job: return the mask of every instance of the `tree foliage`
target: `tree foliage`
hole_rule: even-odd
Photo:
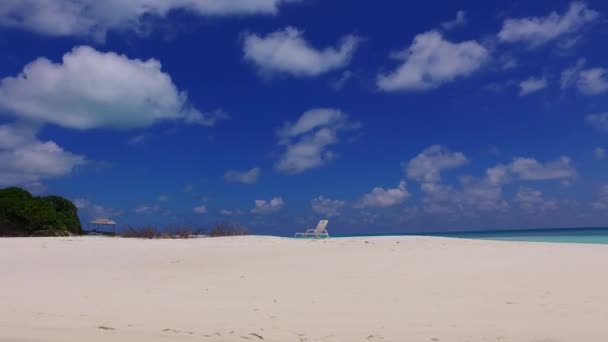
[[[81,224],[77,214],[77,208],[72,202],[59,196],[37,197],[32,196],[28,191],[14,187],[9,188],[0,189],[0,235],[5,236],[63,236],[73,234],[82,234]]]

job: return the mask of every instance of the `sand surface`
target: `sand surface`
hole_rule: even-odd
[[[608,245],[581,245],[486,241],[417,237],[344,238],[319,241],[286,239],[271,237],[245,237],[183,240],[145,240],[95,237],[77,238],[46,238],[0,239],[0,342],[138,341],[278,341],[433,341],[608,342]]]

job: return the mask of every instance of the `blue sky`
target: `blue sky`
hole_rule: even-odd
[[[608,51],[603,47],[608,36],[608,4],[601,1],[516,1],[505,3],[478,1],[428,1],[414,5],[399,1],[384,1],[380,7],[369,2],[301,0],[140,0],[99,2],[90,0],[4,0],[0,5],[0,186],[23,186],[38,194],[57,193],[76,201],[82,218],[110,217],[122,224],[191,224],[203,227],[220,220],[241,223],[258,233],[291,234],[327,218],[334,233],[374,233],[587,226],[605,226],[608,221]]]

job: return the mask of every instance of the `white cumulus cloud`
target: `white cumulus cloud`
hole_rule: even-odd
[[[460,177],[461,189],[457,189],[452,186],[436,182],[421,183],[421,190],[424,195],[423,204],[424,202],[423,210],[430,214],[476,216],[477,212],[490,211],[502,211],[508,209],[508,204],[502,197],[502,189],[507,180],[507,171],[505,166],[500,165],[486,170],[486,176],[482,179],[471,177]]]
[[[207,116],[189,104],[186,93],[178,90],[168,74],[162,71],[160,62],[154,59],[144,61],[110,52],[105,53],[86,46],[80,46],[65,54],[61,63],[56,63],[41,57],[26,65],[21,73],[15,77],[8,77],[0,80],[0,108],[23,120],[45,123],[51,123],[70,128],[87,129],[103,127],[121,129],[144,127],[162,120],[181,119],[186,121],[208,125],[213,124],[203,119]]]
[[[530,188],[520,188],[516,194],[514,201],[524,210],[531,213],[539,214],[543,214],[549,211],[557,210],[559,206],[558,201],[554,200],[549,200],[545,199],[542,192],[538,190]]]
[[[587,95],[595,95],[602,94],[608,92],[608,69],[604,68],[592,68],[583,70],[579,73],[579,77],[576,85],[580,93]]]
[[[242,171],[228,170],[224,175],[224,179],[229,182],[236,182],[246,184],[251,184],[256,183],[259,177],[261,172],[260,168],[255,167],[249,170],[241,172]]]
[[[441,171],[456,168],[465,165],[468,161],[464,154],[460,152],[451,152],[446,147],[439,145],[434,145],[425,149],[419,154],[408,162],[405,166],[405,172],[408,177],[417,181],[426,182],[438,182],[441,178]]]
[[[564,89],[571,88],[576,86],[580,76],[580,73],[584,68],[586,64],[586,59],[580,58],[575,64],[565,69],[561,73],[561,79],[560,77],[561,84],[561,88]]]
[[[381,187],[377,187],[373,188],[371,192],[363,196],[360,200],[357,206],[362,208],[377,207],[390,207],[404,202],[410,195],[406,187],[406,181],[401,181],[396,188],[392,188],[386,189]]]
[[[128,142],[129,145],[141,145],[145,143],[147,139],[147,136],[144,134],[141,134],[134,136],[129,139]]]
[[[197,214],[203,214],[207,213],[207,209],[206,205],[201,205],[193,208],[193,212]]]
[[[459,27],[464,26],[467,22],[466,16],[466,12],[462,10],[458,10],[456,14],[456,18],[452,20],[444,22],[441,24],[442,28],[446,30],[450,30]]]
[[[77,198],[72,201],[79,210],[79,214],[83,214],[89,217],[94,218],[113,218],[124,215],[124,211],[121,209],[107,208],[101,205],[94,203],[87,199],[83,198]]]
[[[0,4],[0,26],[14,27],[47,35],[56,36],[81,36],[92,37],[97,40],[103,41],[108,31],[113,30],[132,30],[136,32],[142,31],[144,18],[157,17],[164,17],[174,10],[185,10],[203,16],[251,15],[256,14],[276,14],[281,4],[298,0],[127,0],[3,0]]]
[[[461,77],[469,76],[479,69],[489,58],[490,52],[475,40],[454,43],[446,40],[439,31],[430,31],[416,36],[411,46],[403,51],[391,54],[393,58],[404,62],[394,71],[387,74],[380,74],[377,78],[377,86],[383,91],[421,91],[433,89]]]
[[[586,68],[586,59],[579,59],[575,64],[562,71],[561,76],[561,89],[576,88],[580,94],[588,96],[598,95],[608,92],[608,69],[599,67],[591,68]]]
[[[223,209],[219,211],[219,214],[223,216],[234,216],[243,215],[244,213],[242,210],[238,209]]]
[[[229,119],[230,115],[222,110],[217,110],[203,113],[198,110],[194,108],[190,108],[185,114],[184,121],[189,124],[193,124],[198,125],[209,127],[216,125],[218,122]]]
[[[536,181],[545,180],[567,180],[575,178],[578,175],[570,157],[563,156],[556,160],[542,163],[533,158],[516,157],[509,166],[509,170],[516,175],[522,180]]]
[[[531,77],[519,83],[520,91],[520,96],[525,96],[539,91],[546,88],[548,84],[547,80],[543,78],[537,78]]]
[[[337,109],[321,108],[307,111],[294,123],[288,122],[279,129],[278,134],[280,146],[284,146],[285,150],[280,154],[279,159],[275,164],[275,169],[280,172],[290,174],[295,174],[319,167],[331,160],[335,158],[335,153],[328,147],[340,143],[339,134],[342,132],[351,131],[359,128],[360,124],[349,121],[348,115]]]
[[[279,211],[283,208],[284,204],[282,197],[275,197],[268,201],[266,200],[255,200],[255,207],[251,211],[252,213],[257,214],[262,214],[262,215],[275,213]]]
[[[559,38],[571,36],[576,34],[586,25],[598,19],[600,15],[598,12],[587,7],[585,3],[579,1],[571,2],[569,9],[562,15],[552,11],[549,15],[542,17],[514,18],[509,18],[504,21],[501,31],[498,34],[499,39],[505,42],[511,43],[520,42],[525,43],[531,46],[538,46]]]
[[[38,183],[43,180],[68,175],[77,167],[83,165],[88,161],[84,157],[64,150],[53,141],[41,141],[36,138],[36,129],[32,127],[16,124],[0,125],[0,186],[26,186]]]
[[[419,182],[421,191],[424,196],[422,208],[426,213],[455,216],[456,215],[472,217],[477,216],[479,212],[502,211],[509,209],[509,204],[503,197],[503,187],[511,181],[532,181],[559,180],[565,185],[577,177],[577,172],[571,159],[565,155],[554,161],[540,162],[533,158],[516,157],[510,164],[499,164],[486,170],[484,177],[460,176],[460,187],[442,183],[441,178],[441,171],[460,167],[468,162],[464,154],[457,152],[451,152],[443,146],[436,145],[428,148],[404,165],[405,172],[408,177]],[[544,211],[550,203],[559,203],[550,201],[545,203]]]
[[[601,186],[597,196],[596,200],[591,204],[593,208],[598,209],[604,210],[608,209],[608,184],[605,184]]]
[[[345,205],[344,201],[330,199],[323,196],[319,196],[311,200],[311,207],[313,211],[318,214],[322,215],[326,217],[335,217],[340,215],[342,210]]]
[[[602,113],[590,114],[586,116],[586,123],[592,126],[599,131],[608,132],[608,112],[606,113]]]
[[[492,178],[492,173],[493,169],[488,169],[486,178],[480,180],[465,178],[461,180],[462,186],[462,202],[466,208],[471,208],[480,211],[498,211],[508,209],[508,204],[502,197],[502,188],[504,184]]]
[[[170,200],[170,197],[169,196],[164,194],[161,194],[156,197],[157,201],[164,202],[166,202]]]
[[[606,151],[604,148],[600,147],[596,147],[594,150],[594,155],[596,159],[601,160],[605,158],[606,156]]]
[[[360,42],[360,38],[352,35],[344,36],[338,46],[319,49],[304,39],[303,32],[293,27],[288,27],[282,30],[271,33],[265,36],[249,33],[244,36],[244,58],[259,67],[262,72],[267,73],[281,72],[301,77],[308,77],[320,75],[332,70],[342,68],[348,65]]]
[[[159,212],[162,208],[158,205],[152,205],[142,204],[133,209],[133,211],[137,214],[146,215]]]

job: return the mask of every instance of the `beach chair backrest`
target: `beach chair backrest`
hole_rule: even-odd
[[[326,228],[328,224],[328,220],[320,220],[316,228],[316,231],[319,233],[325,232]]]

